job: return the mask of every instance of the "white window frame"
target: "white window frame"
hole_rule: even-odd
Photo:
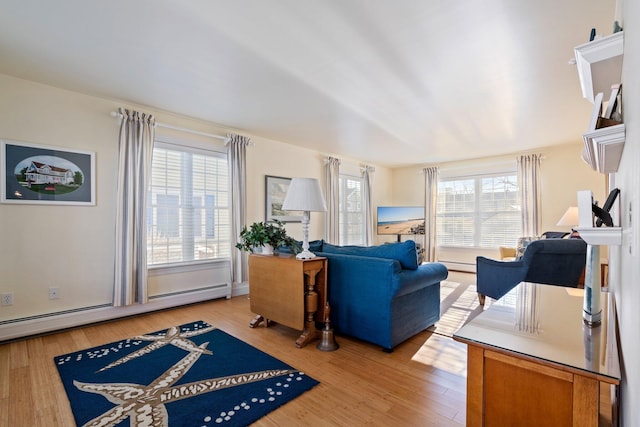
[[[366,240],[365,221],[364,203],[363,196],[364,181],[363,177],[349,174],[339,173],[339,245],[365,245]],[[348,193],[348,181],[353,181],[359,183],[360,187],[360,199],[356,201],[347,201]],[[350,224],[347,218],[356,216],[360,213],[359,230],[359,236],[352,233],[354,228],[352,223]],[[347,211],[347,207],[353,208],[355,203],[356,210]]]
[[[230,259],[230,222],[231,218],[230,197],[228,185],[223,191],[217,189],[213,211],[215,228],[214,235],[209,237],[212,241],[216,241],[215,245],[217,249],[211,258],[195,259],[195,244],[195,239],[199,234],[192,228],[193,236],[179,236],[183,241],[187,240],[187,246],[182,248],[184,254],[187,250],[192,255],[194,259],[182,258],[182,260],[151,263],[153,257],[148,254],[153,251],[150,239],[155,225],[157,229],[158,224],[153,224],[153,218],[157,218],[157,204],[152,201],[153,183],[152,177],[148,191],[147,221],[148,269],[161,271],[166,269],[181,270],[199,265],[226,262]],[[165,140],[156,138],[154,149],[160,149],[169,150],[213,157],[226,160],[227,156],[225,152],[199,147],[197,142],[173,142],[169,139]],[[193,217],[201,219],[199,230],[207,234],[210,226],[207,222],[208,213],[204,212],[200,216],[196,215]],[[203,194],[200,206],[205,207],[208,194]],[[228,182],[228,168],[223,178]],[[181,188],[179,194],[181,197],[185,188]],[[177,224],[180,228],[180,219]],[[210,249],[207,244],[206,251]],[[225,236],[225,227],[227,235]]]
[[[501,246],[515,246],[521,230],[521,220],[517,180],[517,171],[509,171],[459,176],[452,176],[440,179],[438,186],[438,202],[436,227],[437,231],[437,245],[441,247],[474,248],[492,249]],[[483,209],[480,195],[482,195],[482,183],[484,179],[494,179],[496,178],[508,178],[512,183],[511,187],[514,191],[515,196],[509,206],[503,209]],[[469,191],[473,196],[473,204],[470,210],[468,206],[456,211],[452,209],[448,212],[442,209],[447,200],[441,190],[448,182],[473,181],[473,189]],[[464,236],[470,242],[450,241],[443,242],[444,227],[448,226],[443,219],[447,215],[455,215],[456,213],[463,214],[470,214],[472,218],[472,226],[463,224],[458,232],[465,233],[470,227],[472,234],[471,238]],[[511,218],[509,225],[512,233],[501,236],[495,235],[492,243],[487,243],[482,234],[483,224],[487,222],[486,215],[496,216],[501,214]],[[451,234],[450,230],[447,234]]]

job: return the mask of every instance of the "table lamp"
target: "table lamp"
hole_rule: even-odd
[[[570,227],[572,232],[571,237],[575,237],[577,234],[574,229],[574,228],[578,226],[579,222],[578,217],[578,206],[570,206],[563,215],[556,225],[561,226],[566,226]]]
[[[291,182],[282,206],[282,210],[294,210],[303,211],[302,228],[303,226],[303,251],[295,256],[298,259],[308,259],[315,258],[316,255],[309,251],[308,232],[311,211],[322,212],[327,212],[326,204],[318,180],[313,178],[293,178]]]
[[[572,228],[578,226],[578,208],[575,206],[570,206],[563,215],[556,225],[563,226],[569,226]]]

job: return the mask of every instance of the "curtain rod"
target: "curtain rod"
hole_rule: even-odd
[[[214,134],[203,132],[181,127],[166,124],[158,122],[155,122],[155,126],[157,126],[169,129],[176,130],[184,132],[198,135],[218,139],[225,140],[228,138],[225,136]],[[120,113],[113,111],[110,113],[112,117],[121,117]]]
[[[356,163],[351,161],[347,161],[337,158],[342,164],[343,163],[353,166],[358,167],[360,171],[364,171],[367,167],[371,172],[375,172],[375,167],[367,164]],[[329,161],[329,157],[333,157],[335,158],[337,157],[331,156],[327,156],[323,159],[325,166]]]

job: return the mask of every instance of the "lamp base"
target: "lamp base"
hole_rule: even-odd
[[[296,255],[296,259],[312,259],[316,257],[316,255],[308,250],[304,250]]]
[[[598,311],[600,312],[594,313],[588,313],[587,311],[583,311],[583,319],[584,323],[590,327],[596,327],[600,325],[601,323],[602,310]]]
[[[587,247],[587,258],[585,272],[583,311],[583,319],[586,324],[591,327],[597,327],[601,322],[602,309],[601,302],[601,284],[600,249],[600,245],[593,245],[589,244]]]

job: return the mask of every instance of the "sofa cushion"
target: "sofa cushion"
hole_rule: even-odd
[[[380,258],[393,259],[398,261],[403,269],[416,270],[418,267],[417,254],[415,242],[411,240],[398,243],[390,243],[377,246],[337,246],[325,242],[322,248],[322,252],[328,253],[352,255]]]

